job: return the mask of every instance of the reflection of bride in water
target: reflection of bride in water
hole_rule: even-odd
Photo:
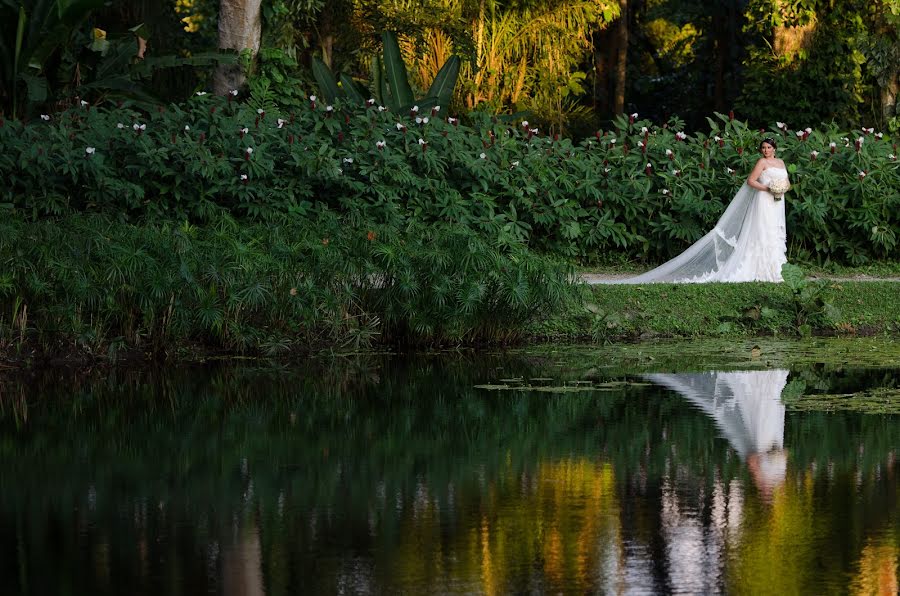
[[[766,495],[783,482],[786,472],[786,454],[783,448],[783,436],[785,409],[780,398],[788,377],[789,371],[776,369],[757,371],[709,372],[682,374],[646,374],[648,380],[677,392],[712,418],[727,440],[747,465],[758,488]]]

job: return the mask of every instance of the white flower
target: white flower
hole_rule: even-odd
[[[403,124],[401,123],[396,123],[396,125],[395,125],[398,131],[400,131],[404,129],[405,128]]]
[[[286,122],[284,119],[279,118],[278,120],[277,118],[277,126],[279,129],[283,128],[283,127]]]
[[[836,142],[830,142],[829,146],[832,148],[835,148],[837,146]]]
[[[240,128],[240,133],[241,131],[244,135],[245,134],[249,133],[249,128],[245,127],[241,129]]]
[[[86,107],[88,106],[88,102],[84,100],[81,100],[80,105],[81,103],[81,107]]]
[[[120,122],[120,123],[117,124],[117,128],[119,129],[123,129],[124,128],[124,124]]]
[[[638,113],[632,113],[631,116],[632,118],[637,119],[638,117]]]
[[[652,168],[652,164],[648,162],[646,165],[646,168]]]
[[[239,92],[238,91],[237,89],[233,89],[229,91],[229,94],[233,96],[237,96]]]
[[[667,195],[671,192],[667,189],[662,189],[661,193],[664,195]]]
[[[50,116],[45,114],[43,114],[39,117],[44,121],[48,121],[50,120]]]
[[[259,108],[256,110],[258,115],[260,115],[264,114],[264,110],[261,108]]]
[[[819,152],[815,150],[814,150],[810,152],[810,155],[814,158],[816,158],[819,154]]]
[[[607,173],[608,173],[612,170],[608,167],[606,167],[605,169],[604,167],[604,172]]]
[[[520,164],[521,163],[517,160],[511,163],[511,167],[518,167]]]
[[[89,155],[91,155],[95,153],[95,148],[93,147],[86,147],[85,149],[85,153]]]
[[[870,134],[872,134],[874,132],[874,128],[864,128],[863,130]]]
[[[334,110],[333,106],[329,105],[327,105],[326,108],[326,112],[332,112]]]
[[[672,173],[673,176],[679,176],[681,172],[681,170],[677,169],[675,170],[673,170]]]
[[[373,98],[371,98],[366,101],[366,104],[370,106],[375,104],[375,99]]]
[[[539,130],[538,128],[531,128],[533,129],[529,129],[529,132],[533,134],[538,134]]]
[[[451,124],[455,124],[458,120],[459,119],[452,117],[450,117],[446,120]]]
[[[424,117],[422,120],[423,125],[424,124],[427,124],[429,122],[429,118],[428,117]]]
[[[680,131],[675,134],[676,138],[680,140],[685,140],[687,137],[686,133]]]
[[[422,124],[423,120],[421,117],[416,117],[415,120],[416,124]]]
[[[781,129],[785,128],[785,123],[776,121],[777,128]]]
[[[735,170],[729,167],[726,167],[726,171],[728,174],[732,174],[736,171]]]
[[[483,152],[479,154],[480,159],[486,159],[487,155]]]
[[[609,142],[611,143],[609,144],[615,144],[616,142],[616,138],[611,138]]]
[[[185,125],[184,130],[185,132],[189,132],[190,131],[190,127],[189,125]]]
[[[425,145],[428,143],[422,138],[421,137],[418,141],[418,144],[421,145]]]
[[[881,139],[883,138],[883,133],[879,132],[874,135],[876,138]]]
[[[136,131],[140,130],[142,131],[146,129],[146,124],[140,124],[136,123],[134,124],[133,125],[133,129]]]
[[[648,128],[646,127],[642,127],[641,130],[642,133],[646,133],[648,132]]]
[[[812,133],[812,129],[809,127],[807,127],[804,129],[807,134],[811,134]]]
[[[381,112],[383,112],[387,110],[388,109],[384,106],[379,105],[378,107],[378,111]]]
[[[894,154],[890,154],[889,153],[888,158],[893,161],[896,160],[896,156]]]
[[[719,142],[721,139],[722,138],[717,135],[713,137],[715,142]]]
[[[529,122],[526,120],[521,123],[521,124],[523,128],[528,128],[529,126]]]
[[[195,95],[200,96],[204,96],[208,93],[204,91],[199,91],[195,93],[197,94]]]
[[[240,180],[244,181],[248,180],[248,175],[246,174],[241,174],[240,176]]]
[[[672,153],[671,149],[666,149],[665,154],[666,156],[670,156],[673,155],[673,151]]]
[[[865,177],[867,175],[866,172],[862,171],[859,171],[858,176],[861,178]]]
[[[432,108],[433,113],[437,113],[440,112],[441,108],[441,106],[437,105]]]
[[[638,146],[639,148],[643,148],[644,147],[644,143],[642,141],[638,141]]]
[[[411,110],[413,113],[417,113],[419,111],[419,107],[418,105],[414,105],[411,109]]]
[[[861,145],[864,143],[864,139],[863,137],[859,137],[857,140],[857,142],[860,146]]]
[[[248,154],[252,154],[254,150],[253,149],[252,147],[247,147],[246,149],[246,153]]]
[[[310,101],[313,102],[317,101],[317,97],[314,95],[310,95],[309,98]]]
[[[353,162],[354,161],[352,157],[347,157],[349,158],[343,158],[343,163],[347,163],[352,164]]]
[[[376,142],[376,146],[378,149],[382,149],[386,147],[386,142],[382,140]]]
[[[795,133],[798,138],[802,138],[804,136],[805,132],[806,131],[798,131]]]

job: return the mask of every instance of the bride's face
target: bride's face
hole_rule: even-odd
[[[774,147],[768,143],[762,143],[760,150],[762,154],[766,159],[770,159],[774,157],[775,151]]]

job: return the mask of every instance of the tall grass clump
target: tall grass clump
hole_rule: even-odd
[[[102,215],[83,215],[33,222],[10,217],[0,223],[0,355],[10,358],[78,353],[88,356],[145,353],[163,356],[194,348],[266,355],[330,348],[349,349],[374,345],[417,344],[435,345],[514,341],[527,321],[553,313],[577,297],[570,268],[519,246],[498,246],[466,228],[412,225],[402,230],[381,224],[355,226],[328,214],[311,219],[286,219],[275,225],[242,223],[224,214],[205,224],[123,223]]]

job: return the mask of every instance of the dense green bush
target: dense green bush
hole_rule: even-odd
[[[464,224],[507,246],[523,241],[543,251],[590,260],[615,250],[656,261],[679,252],[710,228],[753,166],[761,133],[723,115],[710,122],[710,134],[682,135],[677,118],[659,128],[649,122],[619,117],[613,129],[579,142],[542,136],[524,122],[508,123],[475,113],[469,126],[435,112],[397,115],[378,107],[326,106],[314,101],[290,113],[278,113],[275,106],[254,98],[245,103],[202,94],[189,102],[145,115],[126,108],[99,110],[87,106],[28,123],[5,121],[0,128],[0,176],[7,183],[0,192],[0,203],[34,218],[76,211],[97,211],[131,220],[145,216],[200,222],[216,219],[222,211],[263,221],[285,215],[303,217],[326,208],[350,219],[403,227],[407,222]],[[796,133],[783,126],[774,130],[792,175],[794,190],[788,197],[788,226],[792,258],[861,263],[872,258],[898,258],[896,231],[900,221],[900,169],[892,141],[873,131],[810,130]]]
[[[124,349],[163,353],[194,344],[237,352],[274,353],[334,346],[357,347],[375,343],[501,342],[515,338],[527,321],[553,313],[576,297],[571,268],[519,246],[497,249],[466,228],[415,225],[401,232],[388,226],[355,227],[327,215],[311,221],[283,221],[277,226],[243,224],[224,216],[207,226],[121,224],[103,216],[73,215],[61,221],[24,222],[15,218],[0,222],[0,355],[69,351],[74,347],[95,355]]]

